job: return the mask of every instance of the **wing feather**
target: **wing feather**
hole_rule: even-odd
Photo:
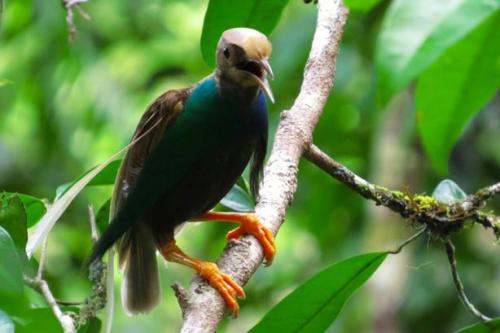
[[[183,109],[184,103],[191,92],[192,87],[184,89],[168,91],[156,99],[148,108],[141,118],[133,136],[132,141],[138,141],[130,147],[124,158],[117,176],[111,202],[110,217],[111,221],[123,205],[131,187],[133,186],[144,164],[171,124],[174,122],[178,115]],[[118,223],[111,223],[95,245],[89,260],[90,263],[102,256],[113,243],[122,237],[127,230],[129,226]],[[121,262],[126,256],[129,237],[125,237],[124,241],[120,242],[118,250]]]
[[[144,135],[138,142],[129,149],[124,158],[117,176],[113,193],[111,208],[111,218],[120,208],[127,196],[128,192],[135,182],[145,162],[160,140],[168,126],[173,123],[178,114],[182,111],[184,103],[189,95],[191,88],[179,90],[170,90],[158,97],[148,108],[141,118],[133,136],[132,141]]]

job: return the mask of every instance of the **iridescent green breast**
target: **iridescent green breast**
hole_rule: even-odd
[[[214,78],[208,78],[200,83],[186,100],[183,110],[165,132],[163,137],[146,161],[131,192],[123,209],[130,218],[137,219],[167,191],[175,187],[176,183],[188,174],[193,165],[198,165],[199,161],[208,161],[211,154],[229,149],[234,149],[235,145],[248,145],[258,137],[263,130],[267,131],[267,112],[265,108],[264,96],[260,95],[254,102],[248,105],[237,103],[234,99],[223,96],[218,91],[216,82]],[[241,169],[241,161],[236,164]]]
[[[195,87],[186,99],[182,110],[172,123],[167,126],[159,142],[146,159],[124,202],[116,213],[109,227],[96,246],[91,258],[94,259],[100,256],[136,222],[147,223],[159,232],[158,237],[164,237],[173,232],[176,225],[214,206],[228,191],[243,171],[252,154],[254,161],[251,171],[252,185],[258,180],[258,174],[262,168],[267,140],[267,113],[264,97],[262,93],[250,102],[239,102],[232,96],[225,96],[219,92],[214,78],[208,78]]]

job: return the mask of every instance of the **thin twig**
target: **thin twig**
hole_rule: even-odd
[[[486,228],[492,228],[498,240],[500,237],[500,218],[492,214],[489,214],[478,211],[477,210],[474,214],[474,220],[482,225]]]
[[[419,230],[419,231],[403,242],[395,249],[391,251],[388,252],[392,254],[397,254],[401,252],[403,248],[415,240],[424,233],[427,229],[428,228],[424,226],[424,227]]]
[[[68,31],[69,40],[72,41],[75,39],[76,33],[76,27],[74,22],[74,18],[73,9],[76,8],[78,12],[84,19],[89,20],[91,19],[89,15],[80,7],[80,3],[81,4],[89,1],[87,0],[62,0],[62,3],[67,12],[66,20],[68,27]]]
[[[470,302],[465,293],[464,287],[459,276],[457,269],[457,265],[455,253],[455,248],[451,240],[448,239],[444,244],[450,265],[451,270],[454,283],[459,297],[463,304],[473,315],[479,319],[484,322],[491,320],[491,318],[483,314]]]
[[[47,303],[52,310],[56,318],[60,323],[63,329],[64,333],[75,333],[76,331],[73,317],[65,313],[61,310],[46,281],[42,279],[36,279],[24,276],[24,282],[39,290],[47,301]]]
[[[89,220],[91,235],[91,239],[94,244],[96,243],[98,239],[98,235],[96,222],[96,218],[94,210],[92,205],[89,205],[88,208]]]
[[[48,239],[47,241],[47,237],[43,242],[40,257],[38,270],[35,279],[24,275],[24,282],[39,290],[47,301],[47,303],[52,310],[55,316],[60,323],[65,333],[72,333],[76,332],[74,319],[69,315],[63,312],[59,306],[59,305],[52,293],[47,282],[43,278],[43,272],[45,264]]]
[[[83,18],[88,21],[91,20],[91,16],[86,12],[84,11],[80,5],[77,5],[76,7],[78,12],[82,18]]]

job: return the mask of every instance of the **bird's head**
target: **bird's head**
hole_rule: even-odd
[[[268,61],[272,47],[270,42],[265,35],[256,30],[248,28],[234,28],[225,31],[222,35],[218,43],[216,53],[217,67],[223,77],[244,87],[260,87],[268,96],[271,101],[274,102],[274,98],[269,84],[267,80],[267,74],[273,79],[273,73]]]

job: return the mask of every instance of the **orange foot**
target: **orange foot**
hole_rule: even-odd
[[[211,286],[218,291],[220,295],[224,300],[227,306],[231,311],[234,319],[239,315],[239,306],[236,300],[235,295],[241,298],[245,298],[245,292],[238,284],[227,275],[221,272],[215,263],[207,262],[199,262],[195,268],[199,275],[208,281]]]
[[[245,214],[241,214],[239,218],[240,226],[233,230],[229,232],[226,236],[227,240],[235,239],[245,234],[250,234],[254,236],[259,242],[263,248],[263,251],[265,259],[265,265],[268,266],[272,263],[274,256],[276,252],[276,247],[274,237],[271,231],[261,223],[259,219],[256,214],[250,213]]]

